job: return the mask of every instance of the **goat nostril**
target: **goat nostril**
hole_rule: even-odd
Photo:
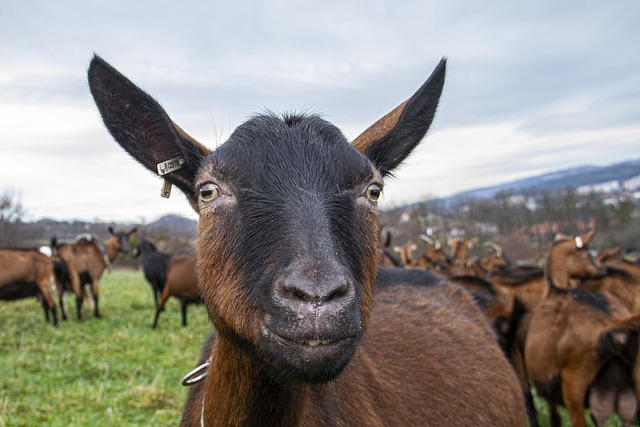
[[[308,301],[313,299],[313,297],[300,289],[294,288],[292,289],[288,289],[288,291],[292,298],[298,300],[304,301]]]
[[[340,285],[335,289],[328,294],[325,301],[329,301],[347,296],[349,288],[349,287],[348,283],[343,283],[345,284]]]
[[[322,304],[346,297],[349,293],[350,286],[348,281],[335,281],[321,282],[301,280],[286,282],[280,285],[280,295],[285,298],[292,300],[304,302],[313,302],[316,304]]]

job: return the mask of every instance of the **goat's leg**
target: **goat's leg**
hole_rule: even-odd
[[[58,323],[57,310],[54,302],[52,300],[52,304],[50,306],[53,322],[54,327],[58,328]]]
[[[99,304],[98,306],[99,294],[98,290],[99,288],[99,283],[98,279],[92,279],[91,288],[91,292],[93,296],[94,306],[94,315],[97,319],[102,317],[99,311]]]
[[[533,396],[531,390],[524,391],[524,398],[526,406],[526,411],[528,416],[529,422],[529,427],[539,427],[536,408],[535,408]]]
[[[76,295],[76,306],[77,320],[80,321],[82,316],[81,316],[83,301],[83,297],[82,292],[80,295]]]
[[[38,295],[38,298],[43,308],[45,317],[45,321],[48,323],[50,322],[49,309],[46,300],[40,295]]]
[[[573,427],[586,427],[585,410],[585,401],[590,382],[587,376],[588,369],[581,369],[583,366],[579,366],[570,371],[566,370],[561,374],[562,380],[562,395],[564,403],[571,420]]]
[[[159,292],[157,288],[156,287],[152,285],[152,291],[154,299],[154,306],[157,307],[158,303]]]
[[[66,295],[64,291],[60,292],[59,293],[59,303],[62,315],[62,320],[66,321],[67,319],[68,321],[66,302]]]
[[[182,327],[186,327],[187,325],[187,308],[188,302],[184,299],[182,299],[181,302],[182,325]]]
[[[162,293],[160,300],[156,306],[156,310],[152,326],[155,329],[157,326],[158,321],[159,313],[164,310],[164,306],[169,296],[168,286],[167,288],[166,286]]]

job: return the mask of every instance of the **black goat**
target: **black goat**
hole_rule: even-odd
[[[139,247],[134,250],[134,257],[141,256],[144,274],[152,289],[154,300],[154,306],[157,306],[158,299],[164,289],[167,275],[167,269],[171,255],[158,251],[155,245],[151,242],[145,239],[140,243]]]

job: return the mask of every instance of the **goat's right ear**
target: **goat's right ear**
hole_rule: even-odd
[[[195,175],[203,159],[212,152],[188,135],[171,120],[159,103],[96,54],[90,64],[88,71],[89,88],[107,129],[117,142],[135,159],[148,169],[158,175],[158,166],[164,162],[175,159],[179,168],[161,176],[183,191],[193,208],[198,212],[196,191],[194,184]]]

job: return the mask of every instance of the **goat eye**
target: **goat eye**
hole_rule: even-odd
[[[202,186],[199,191],[200,199],[206,202],[214,200],[218,197],[219,193],[218,186],[211,183],[207,183]]]
[[[377,202],[381,196],[382,190],[381,186],[377,184],[370,184],[367,189],[366,191],[366,195],[368,199],[374,202]]]

